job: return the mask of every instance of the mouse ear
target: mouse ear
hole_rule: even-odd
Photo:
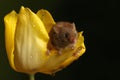
[[[53,31],[54,29],[55,33],[59,33],[60,31],[59,27],[55,26],[53,26]]]
[[[74,30],[76,30],[76,27],[74,21],[72,24]]]

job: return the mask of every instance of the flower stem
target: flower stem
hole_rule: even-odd
[[[30,80],[35,80],[34,75],[35,74],[30,74]]]

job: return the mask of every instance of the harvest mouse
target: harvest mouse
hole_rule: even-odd
[[[53,47],[57,50],[58,50],[58,53],[61,54],[61,51],[65,48],[67,47],[68,48],[74,49],[74,46],[76,42],[78,35],[76,30],[75,25],[74,23],[64,22],[57,22],[52,28],[49,34],[51,43]]]

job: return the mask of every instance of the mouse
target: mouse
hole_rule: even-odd
[[[50,42],[54,48],[58,51],[59,54],[62,54],[62,50],[66,48],[74,49],[75,44],[78,37],[78,34],[76,28],[75,23],[66,22],[60,21],[62,22],[56,22],[55,26],[54,24],[50,32],[49,33],[50,38]]]

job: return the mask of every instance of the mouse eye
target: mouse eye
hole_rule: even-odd
[[[65,33],[65,38],[68,38],[69,34],[70,33]]]

